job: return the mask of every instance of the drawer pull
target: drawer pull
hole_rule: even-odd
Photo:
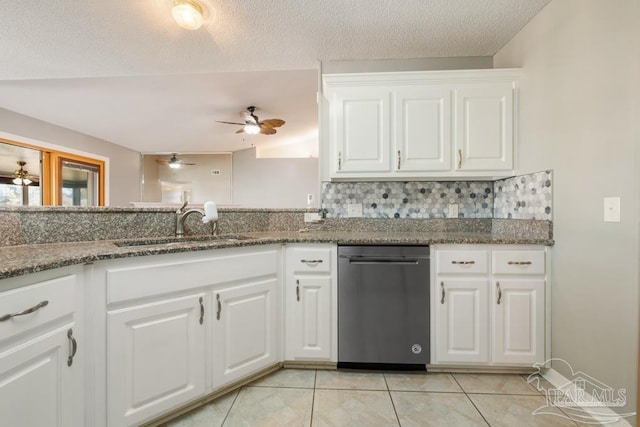
[[[323,261],[322,259],[312,260],[308,260],[303,259],[301,262],[311,266],[319,265],[317,264],[323,263]]]
[[[501,303],[502,293],[499,282],[496,282],[496,286],[498,291],[497,302],[498,306]]]
[[[296,280],[296,297],[297,301],[300,301],[300,293],[299,284],[299,280]]]
[[[14,317],[30,314],[37,311],[41,308],[46,306],[50,303],[46,300],[44,300],[34,306],[19,312],[15,313],[7,314],[1,317],[0,318],[0,322],[9,320],[10,319]]]
[[[457,265],[471,265],[475,264],[475,261],[451,261],[452,264]]]
[[[202,325],[204,320],[205,308],[204,309],[203,299],[201,296],[199,299],[200,309],[200,313],[199,324]]]
[[[73,359],[75,356],[77,352],[77,342],[75,338],[73,336],[73,331],[74,330],[70,329],[67,331],[67,335],[69,342],[70,348],[69,353],[70,351],[70,354],[67,361],[67,365],[70,367],[73,363]]]
[[[221,304],[220,298],[220,294],[218,294],[216,295],[217,303],[217,312],[216,316],[217,320],[220,320],[222,307]]]
[[[508,261],[508,265],[531,265],[532,263],[532,261]]]
[[[444,284],[445,283],[441,282],[441,300],[441,304],[444,304],[445,302],[445,291]]]

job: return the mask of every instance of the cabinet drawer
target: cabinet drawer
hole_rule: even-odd
[[[488,260],[489,252],[486,250],[441,250],[437,252],[437,274],[444,273],[488,273],[488,269],[489,265]]]
[[[75,302],[75,290],[77,277],[72,275],[62,277],[9,291],[0,294],[0,319],[6,318],[0,322],[0,341],[17,334],[25,332],[59,318],[73,313]]]
[[[331,247],[324,247],[322,248],[291,248],[287,250],[287,269],[295,273],[321,272],[326,273],[331,271]]]
[[[545,273],[545,253],[543,250],[517,251],[508,250],[502,251],[498,250],[493,252],[493,264],[492,268],[494,274],[500,274],[537,275]]]

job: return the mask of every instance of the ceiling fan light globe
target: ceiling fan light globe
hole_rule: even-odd
[[[181,165],[179,163],[175,162],[173,163],[169,163],[169,167],[173,169],[179,169]]]
[[[260,128],[258,125],[252,124],[248,124],[244,126],[244,130],[247,134],[254,135],[260,133]]]
[[[196,2],[189,0],[176,0],[172,8],[172,15],[177,24],[182,27],[189,30],[196,30],[202,26],[203,20],[202,8]]]
[[[18,185],[22,185],[22,179],[20,178],[15,178],[12,180],[13,184]]]
[[[27,186],[31,184],[33,182],[30,179],[26,178],[24,179],[23,180],[23,185]]]

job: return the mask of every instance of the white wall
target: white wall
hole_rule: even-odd
[[[638,110],[640,67],[640,15],[637,0],[553,0],[494,57],[494,67],[522,67],[524,71],[520,94],[520,173],[553,168],[554,174],[554,236],[556,243],[552,250],[552,356],[567,360],[576,371],[580,370],[616,389],[627,389],[627,407],[617,409],[622,412],[635,411],[639,321],[639,218],[638,125],[640,121]],[[618,223],[603,223],[603,199],[607,196],[621,196],[622,221]]]
[[[182,184],[182,188],[190,193],[188,200],[191,204],[202,204],[207,201],[212,200],[219,204],[231,204],[232,155],[228,153],[223,154],[182,154],[178,156],[180,160],[191,165],[185,165],[178,169],[173,169],[165,165],[159,165],[155,159],[164,160],[169,159],[170,155],[144,155],[144,172],[143,198],[144,202],[170,202],[163,199],[161,182],[168,183]],[[212,174],[213,170],[220,171],[217,175]]]
[[[18,136],[13,139],[19,142],[35,143],[22,138],[26,138],[57,146],[63,151],[62,147],[87,153],[109,158],[108,183],[109,195],[108,199],[111,206],[127,206],[130,201],[140,201],[140,172],[141,168],[140,153],[109,142],[65,128],[61,127],[4,109],[0,107],[0,132]]]
[[[314,200],[313,207],[318,206],[318,158],[288,158],[284,159],[270,158],[262,158],[256,159],[255,148],[233,152],[233,204],[245,207],[278,208],[303,208],[307,206],[306,201],[307,194],[313,194]]]

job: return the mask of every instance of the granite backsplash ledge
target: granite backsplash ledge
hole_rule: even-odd
[[[0,246],[8,246],[30,244],[107,240],[173,236],[175,232],[175,209],[169,208],[66,208],[54,207],[4,208],[0,209]],[[305,227],[304,212],[317,212],[317,210],[301,209],[238,209],[226,208],[219,210],[218,233],[233,233],[275,231],[296,231]],[[185,222],[185,233],[190,235],[211,233],[211,225],[201,223],[200,216],[196,214],[188,216]]]
[[[152,238],[173,236],[175,232],[175,210],[163,208],[0,208],[0,246],[143,238]],[[237,234],[241,233],[308,230],[341,232],[406,233],[470,233],[512,237],[524,236],[544,240],[552,238],[552,221],[479,218],[463,219],[328,218],[319,223],[304,223],[304,212],[317,212],[312,209],[236,209],[226,208],[219,211],[218,229],[220,234]],[[186,235],[199,235],[211,233],[211,225],[202,224],[199,215],[190,215],[185,222]]]

